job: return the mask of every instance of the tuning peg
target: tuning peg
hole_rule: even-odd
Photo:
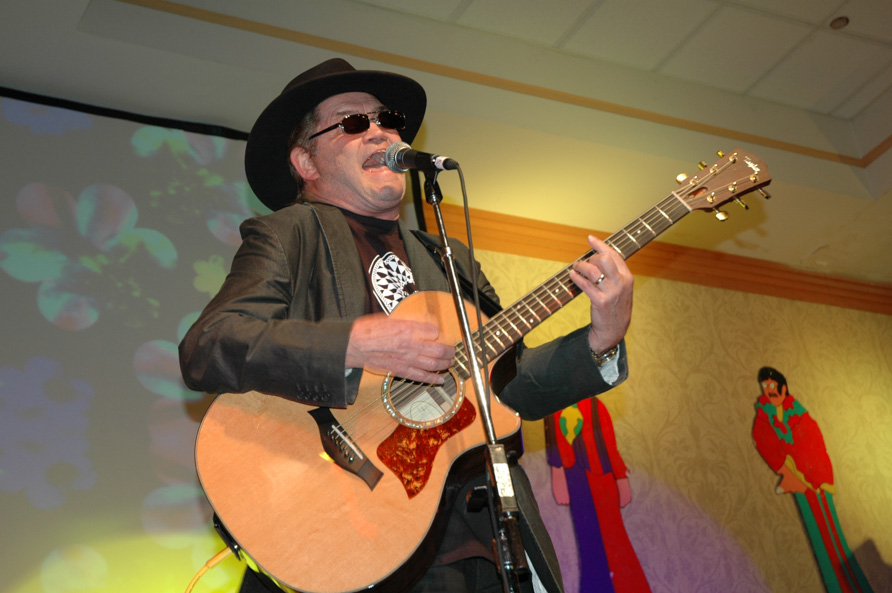
[[[717,219],[721,222],[723,222],[729,218],[729,215],[725,212],[717,208],[713,208],[713,212],[714,212]]]
[[[760,188],[761,189],[758,189],[759,194],[765,199],[771,199],[771,195]]]
[[[722,151],[721,150],[717,151],[717,155],[721,158],[725,156],[723,155],[726,154]]]
[[[708,165],[703,161],[701,161],[698,163],[698,167],[701,171],[702,170],[706,169]]]
[[[688,177],[685,173],[681,173],[676,176],[676,180],[679,185],[683,184],[688,178]]]
[[[748,210],[749,208],[747,204],[741,199],[738,197],[739,198],[735,198],[735,202],[743,208],[743,209]]]

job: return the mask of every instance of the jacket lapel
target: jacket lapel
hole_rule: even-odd
[[[347,222],[344,216],[337,208],[323,204],[311,204],[319,224],[321,233],[330,261],[336,285],[338,307],[343,318],[354,318],[365,314],[366,277],[362,269],[360,257]]]

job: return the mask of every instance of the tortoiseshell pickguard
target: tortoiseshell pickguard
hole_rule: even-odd
[[[433,462],[440,447],[445,441],[471,424],[476,416],[476,409],[466,398],[457,413],[449,420],[441,425],[427,429],[415,429],[399,425],[389,437],[380,443],[377,452],[379,458],[396,476],[403,484],[410,499],[421,492],[429,479]]]

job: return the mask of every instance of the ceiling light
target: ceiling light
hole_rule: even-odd
[[[840,30],[844,28],[849,24],[850,20],[847,16],[840,16],[835,18],[831,21],[829,25],[831,29]]]

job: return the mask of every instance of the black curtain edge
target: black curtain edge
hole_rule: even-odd
[[[83,112],[94,115],[130,121],[142,124],[175,129],[179,129],[189,132],[222,137],[237,140],[244,140],[248,139],[248,133],[225,127],[160,117],[150,116],[114,109],[96,106],[69,100],[50,97],[0,86],[0,96],[48,106]]]

